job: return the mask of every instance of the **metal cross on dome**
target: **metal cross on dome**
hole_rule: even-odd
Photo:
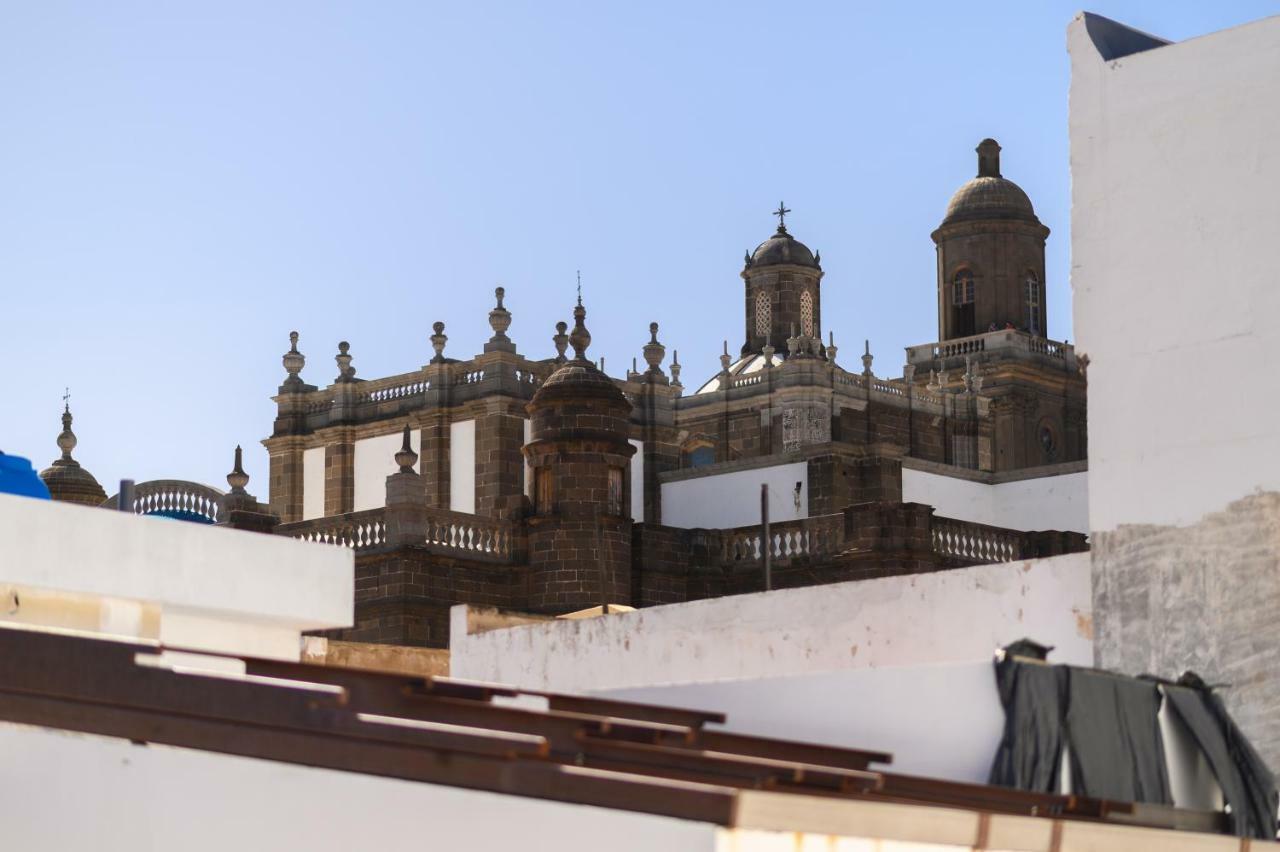
[[[784,202],[780,202],[779,207],[773,214],[779,217],[779,228],[785,228],[785,214],[792,212],[790,209],[786,208]]]

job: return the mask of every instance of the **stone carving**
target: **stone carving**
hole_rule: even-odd
[[[831,440],[830,412],[826,409],[812,408],[786,408],[782,413],[783,447],[785,451],[794,451],[808,445],[826,443]]]

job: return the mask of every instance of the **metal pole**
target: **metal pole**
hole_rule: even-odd
[[[118,507],[119,511],[134,512],[135,504],[135,482],[131,479],[122,479],[120,483],[118,502]]]
[[[765,587],[767,591],[772,589],[771,564],[771,540],[768,507],[768,483],[762,483],[761,490],[761,521],[763,530],[762,541],[764,565]]]

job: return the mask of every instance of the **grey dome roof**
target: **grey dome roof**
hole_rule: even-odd
[[[819,268],[819,263],[809,248],[793,237],[780,225],[776,233],[758,246],[751,255],[749,267],[766,265],[793,264]]]
[[[1002,177],[994,176],[978,176],[964,184],[952,197],[947,208],[943,224],[961,221],[983,219],[1014,219],[1037,220],[1030,198],[1018,185]]]

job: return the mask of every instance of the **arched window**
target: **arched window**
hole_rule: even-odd
[[[810,291],[804,290],[801,295],[800,305],[802,334],[806,337],[814,337],[814,312],[813,299]]]
[[[1027,330],[1033,335],[1039,336],[1043,335],[1042,320],[1042,311],[1040,283],[1038,277],[1034,271],[1028,271],[1024,280],[1026,313],[1027,317]]]
[[[770,332],[771,320],[771,306],[768,294],[764,290],[757,293],[755,304],[755,328],[757,335],[768,336]]]
[[[697,434],[685,441],[681,448],[683,467],[694,468],[710,465],[716,463],[716,454],[715,445],[709,436]]]
[[[969,336],[975,334],[975,280],[972,271],[963,267],[954,274],[952,284],[952,337]]]

